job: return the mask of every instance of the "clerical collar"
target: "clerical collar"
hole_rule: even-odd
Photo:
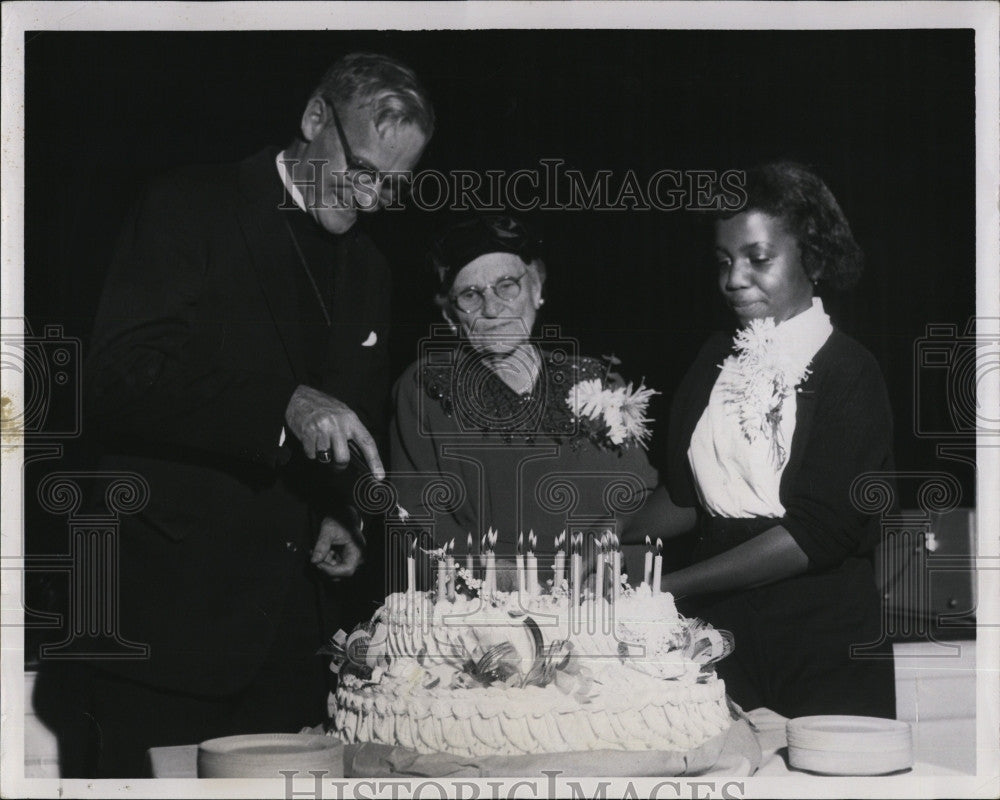
[[[284,186],[289,195],[298,207],[304,212],[306,211],[305,201],[297,185],[292,181],[292,177],[285,160],[285,151],[283,150],[278,152],[275,159],[278,172]]]

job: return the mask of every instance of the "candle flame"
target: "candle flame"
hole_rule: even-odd
[[[537,539],[532,529],[529,533],[529,552],[533,553],[536,548],[537,544]]]
[[[405,522],[409,519],[410,515],[407,510],[397,503],[396,507],[396,511],[400,521]]]
[[[449,553],[454,551],[455,544],[455,540],[453,537],[449,542],[447,546],[447,552],[450,552]]]
[[[518,537],[517,542],[517,547],[516,551],[517,555],[521,555],[523,551],[523,532],[521,532]]]
[[[412,558],[415,554],[417,545],[417,540],[415,537],[411,542],[410,549],[410,553]]]
[[[648,549],[652,547],[652,545],[649,535],[645,535],[645,543]]]
[[[471,532],[468,532],[467,539],[467,543],[468,551],[471,552],[473,547],[473,538]]]
[[[659,537],[656,541],[657,555],[660,555],[662,550],[662,541]]]
[[[555,537],[554,545],[556,550],[561,550],[566,536],[565,530]]]

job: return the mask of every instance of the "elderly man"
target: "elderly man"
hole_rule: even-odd
[[[356,215],[390,201],[401,174],[413,169],[433,131],[433,110],[412,70],[382,55],[350,54],[333,65],[305,106],[298,138],[283,151],[267,150],[239,164],[185,170],[155,182],[124,230],[98,312],[87,376],[89,422],[105,435],[103,470],[136,472],[149,482],[149,503],[139,514],[121,520],[119,637],[149,646],[149,658],[94,662],[91,686],[101,777],[141,777],[147,748],[245,732],[295,731],[325,716],[326,672],[316,652],[332,609],[321,601],[330,581],[353,573],[363,558],[359,516],[348,506],[349,480],[338,487],[334,476],[352,460],[379,478],[385,475],[375,442],[387,389],[389,270],[370,239],[355,227]]]

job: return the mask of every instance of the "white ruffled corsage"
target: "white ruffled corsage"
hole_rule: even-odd
[[[725,386],[726,395],[723,401],[735,407],[740,427],[748,442],[752,443],[762,436],[771,443],[771,457],[775,470],[781,469],[787,458],[787,449],[781,433],[782,409],[783,403],[809,375],[809,360],[804,363],[795,354],[777,345],[774,338],[775,324],[772,318],[753,320],[734,337],[735,355],[728,358],[722,367],[732,376]]]

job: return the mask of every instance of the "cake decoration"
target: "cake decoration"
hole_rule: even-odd
[[[609,531],[588,541],[598,553],[596,579],[584,586],[582,531],[571,535],[570,576],[565,577],[565,532],[556,538],[551,580],[543,581],[538,574],[537,537],[530,531],[526,556],[516,560],[516,592],[497,591],[494,530],[483,535],[478,567],[471,557],[461,569],[450,554],[451,542],[428,554],[438,563],[435,589],[420,592],[412,582],[404,592],[391,594],[371,618],[348,635],[340,631],[327,648],[339,677],[329,733],[348,743],[371,742],[412,749],[423,754],[443,752],[461,756],[511,755],[600,749],[689,751],[728,729],[732,722],[723,684],[711,666],[733,649],[732,637],[704,623],[678,615],[672,596],[646,581],[633,588],[622,573],[618,539]],[[411,547],[408,561],[415,561],[417,548]],[[408,576],[415,576],[415,566],[408,563]]]

